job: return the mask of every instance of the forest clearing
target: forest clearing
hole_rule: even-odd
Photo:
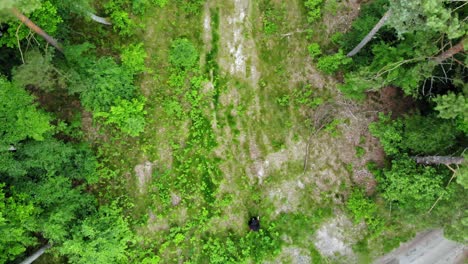
[[[455,262],[466,261],[468,234],[468,152],[468,88],[466,84],[467,8],[466,1],[346,0],[2,0],[0,8],[0,263],[20,263],[29,257],[36,263],[359,263],[388,263],[397,259],[402,263]]]

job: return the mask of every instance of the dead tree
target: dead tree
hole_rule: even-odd
[[[34,23],[17,9],[12,7],[11,12],[11,13],[16,17],[24,24],[33,31],[42,37],[50,44],[56,48],[58,50],[63,53],[63,50],[61,46],[56,39],[55,39],[49,35],[47,33]]]
[[[375,26],[372,29],[361,41],[352,51],[347,54],[348,57],[351,57],[358,53],[374,36],[380,29],[381,27],[385,25],[385,24],[388,19],[392,14],[391,10],[388,10]]]
[[[459,43],[447,50],[439,54],[439,55],[434,58],[435,61],[440,64],[441,63],[445,60],[452,57],[456,54],[460,52],[464,51],[464,42],[468,40],[465,38],[459,42]]]
[[[30,256],[21,262],[19,263],[22,264],[31,264],[33,262],[42,255],[45,251],[51,247],[51,245],[50,244],[46,244]]]
[[[98,16],[90,12],[88,14],[89,16],[92,20],[101,24],[108,25],[112,25],[112,24],[108,19],[108,18]]]
[[[463,163],[465,158],[461,157],[443,156],[426,156],[424,157],[411,157],[419,164],[426,164],[424,165],[435,164],[439,165],[441,164],[446,165],[455,164],[459,165]]]

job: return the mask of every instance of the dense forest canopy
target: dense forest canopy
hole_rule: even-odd
[[[255,1],[180,0],[2,0],[0,6],[0,263],[19,263],[38,250],[38,263],[259,263],[267,260],[296,261],[299,255],[307,263],[366,263],[392,250],[422,230],[441,227],[446,238],[468,244],[468,152],[467,19],[468,5],[463,1],[423,0],[374,0],[361,3],[333,0]],[[321,239],[339,241],[341,250],[324,246]],[[348,231],[324,231],[331,227]]]

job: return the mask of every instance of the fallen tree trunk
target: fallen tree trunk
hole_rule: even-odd
[[[424,164],[428,165],[429,164],[442,164],[446,165],[455,164],[461,165],[464,161],[464,158],[462,157],[442,156],[427,156],[423,157],[411,157],[419,164]]]
[[[101,17],[89,12],[88,14],[93,21],[106,25],[112,25],[112,24],[107,18]]]
[[[361,41],[352,51],[347,54],[347,57],[351,57],[358,53],[373,37],[380,29],[385,23],[392,14],[391,10],[388,10],[375,26],[372,29]]]
[[[438,55],[438,56],[434,58],[435,61],[440,64],[441,63],[445,60],[452,57],[456,54],[462,51],[464,51],[464,43],[466,40],[467,39],[462,39],[459,43],[447,50]]]
[[[33,254],[26,259],[21,262],[20,264],[31,264],[33,262],[42,255],[45,251],[51,247],[51,245],[50,244],[46,244],[46,245],[42,247]]]
[[[34,23],[17,9],[12,7],[11,11],[13,15],[17,17],[20,21],[33,31],[42,37],[50,44],[56,48],[58,50],[63,53],[63,50],[59,43],[54,38],[47,34],[47,33]]]

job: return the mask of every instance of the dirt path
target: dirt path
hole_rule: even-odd
[[[442,230],[432,230],[420,233],[412,240],[402,245],[397,249],[375,261],[374,264],[453,264],[464,263],[464,261],[468,259],[468,246],[444,239]]]

